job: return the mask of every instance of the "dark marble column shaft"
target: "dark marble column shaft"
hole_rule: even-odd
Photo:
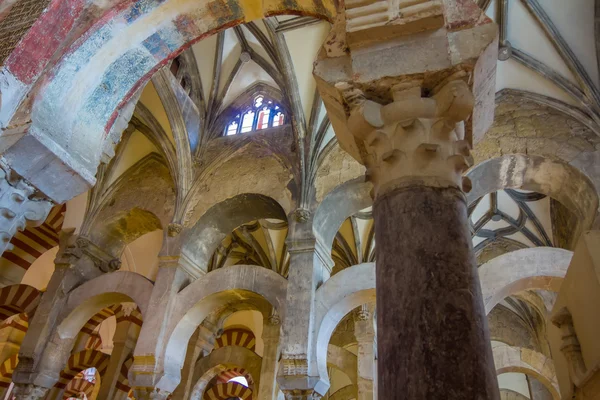
[[[453,188],[438,188],[417,185],[395,189],[379,196],[374,203],[375,230],[377,247],[376,278],[377,293],[378,395],[381,400],[499,400],[499,394],[486,318],[467,219],[467,207],[462,192]]]

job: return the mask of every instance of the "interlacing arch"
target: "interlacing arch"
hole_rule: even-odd
[[[255,351],[256,338],[253,332],[247,329],[241,328],[232,328],[224,331],[222,335],[215,341],[215,349],[226,346],[238,346],[247,348],[252,351]]]
[[[227,383],[214,385],[208,390],[206,392],[203,398],[205,400],[226,400],[230,398],[238,398],[244,400],[252,400],[252,390],[251,390],[243,385],[236,382],[229,382]]]
[[[0,289],[0,322],[16,314],[25,313],[32,317],[39,303],[41,295],[41,292],[32,286],[21,284],[16,285],[11,285]]]

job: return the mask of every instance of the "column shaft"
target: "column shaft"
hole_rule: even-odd
[[[366,318],[355,321],[355,335],[358,343],[357,360],[357,374],[358,400],[374,400],[374,389],[373,385],[374,377],[374,336],[373,321],[368,312]]]
[[[378,352],[379,396],[383,399],[445,399],[449,400],[482,399],[500,399],[493,361],[487,324],[467,220],[467,207],[462,192],[454,188],[437,188],[415,185],[393,189],[378,197],[374,204],[375,231],[377,243],[377,261],[376,265],[378,325],[377,333]]]
[[[258,399],[265,400],[274,400],[276,393],[276,377],[278,365],[279,353],[279,346],[280,326],[279,321],[270,321],[264,325],[263,334],[264,349],[263,354],[261,368],[260,385],[258,389]]]

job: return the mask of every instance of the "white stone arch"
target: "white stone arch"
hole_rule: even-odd
[[[500,301],[509,296],[525,290],[536,289],[558,291],[569,266],[573,252],[564,249],[544,247],[538,247],[518,250],[501,255],[495,258],[479,267],[479,273],[486,313],[490,312]]]
[[[552,395],[554,400],[560,400],[559,388],[553,361],[549,358],[538,352],[528,349],[509,346],[499,343],[493,347],[493,353],[495,366],[497,375],[505,373],[514,372],[522,373],[533,377],[539,380],[549,391]]]
[[[578,169],[561,161],[552,160],[541,156],[520,154],[511,154],[487,160],[470,169],[467,174],[473,184],[473,188],[467,195],[468,204],[489,193],[504,189],[519,189],[528,190],[544,194],[556,200],[575,214],[578,219],[577,229],[573,236],[578,237],[582,232],[590,228],[596,216],[599,204],[597,191],[590,179]]]
[[[328,382],[327,363],[327,358],[329,342],[332,334],[338,324],[350,311],[363,304],[375,302],[375,263],[363,263],[344,269],[325,282],[316,292],[315,305],[315,334],[313,338],[317,342],[312,347],[314,352],[311,358],[311,362],[316,363],[321,378]]]
[[[69,293],[66,309],[61,313],[64,317],[56,330],[61,338],[75,338],[81,329],[90,318],[103,309],[114,304],[124,302],[135,302],[140,309],[142,316],[146,320],[150,297],[154,286],[152,282],[140,274],[126,271],[118,271],[105,274],[86,282]]]
[[[335,236],[343,223],[347,218],[361,210],[366,208],[372,205],[372,199],[370,195],[372,184],[364,181],[364,178],[357,178],[340,185],[331,190],[321,202],[316,209],[313,221],[313,230],[316,236],[320,238],[326,248],[330,253],[334,240]]]
[[[207,208],[193,225],[181,233],[181,252],[187,261],[194,264],[196,268],[206,271],[208,263],[214,252],[225,237],[239,226],[257,219],[271,218],[287,221],[287,215],[286,211],[277,200],[260,193],[242,193],[235,196],[221,200]]]
[[[164,362],[164,375],[157,386],[170,392],[175,389],[181,378],[180,374],[184,361],[188,342],[194,331],[207,316],[217,308],[241,302],[255,302],[258,309],[264,308],[266,303],[273,306],[283,320],[285,313],[285,300],[287,288],[287,280],[277,273],[264,267],[249,265],[237,265],[215,270],[195,281],[184,289],[177,295],[169,317],[170,321],[165,334],[168,339],[165,349]]]

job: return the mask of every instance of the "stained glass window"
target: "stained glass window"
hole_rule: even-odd
[[[231,119],[224,129],[224,135],[231,136],[240,133],[245,133],[258,130],[281,126],[284,124],[285,116],[283,111],[280,106],[276,104],[273,100],[266,99],[263,95],[257,95],[253,100],[251,104],[240,110],[241,112]]]

